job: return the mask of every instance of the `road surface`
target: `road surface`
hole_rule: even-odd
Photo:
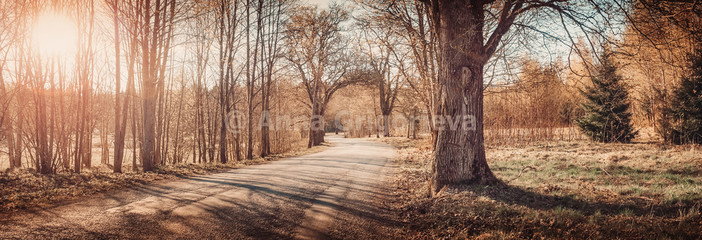
[[[357,139],[346,139],[336,136],[328,136],[327,140],[334,145],[319,153],[276,161],[263,165],[252,166],[221,173],[184,178],[180,180],[146,185],[123,190],[99,194],[85,199],[33,212],[15,213],[0,220],[0,239],[15,238],[38,238],[179,239],[386,239],[392,237],[389,229],[397,225],[382,204],[389,196],[386,188],[391,169],[388,160],[394,155],[394,149],[388,145]]]

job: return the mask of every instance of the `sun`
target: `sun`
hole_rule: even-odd
[[[52,57],[69,58],[75,55],[78,37],[76,25],[71,19],[64,15],[52,12],[48,12],[39,15],[33,25],[32,38],[32,44],[39,52],[44,57]]]

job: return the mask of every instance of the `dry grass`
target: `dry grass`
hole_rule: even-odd
[[[497,186],[467,185],[449,188],[434,197],[429,196],[427,180],[430,168],[431,155],[426,141],[413,141],[397,138],[391,138],[383,140],[398,147],[400,153],[396,159],[399,169],[394,186],[399,200],[394,204],[408,226],[402,232],[411,238],[461,238],[512,239],[535,238],[558,239],[698,239],[702,237],[702,149],[698,146],[686,146],[672,147],[655,144],[601,144],[586,142],[560,142],[523,147],[489,147],[487,153],[488,161],[495,174],[507,184]]]
[[[175,175],[156,173],[132,173],[116,174],[105,171],[96,171],[84,172],[79,174],[65,173],[60,173],[52,175],[42,175],[30,170],[20,170],[0,175],[0,212],[4,212],[37,207],[44,207],[59,202],[93,194],[99,192],[135,185],[142,184],[164,179],[174,179]]]
[[[112,171],[104,166],[95,167],[78,174],[67,172],[63,172],[51,175],[41,175],[30,169],[23,169],[10,172],[0,173],[0,212],[7,212],[38,207],[50,206],[59,202],[75,199],[101,192],[123,188],[134,185],[144,184],[162,180],[167,181],[181,179],[178,177],[220,172],[249,165],[261,164],[278,159],[303,155],[318,152],[326,149],[328,145],[309,148],[303,148],[281,154],[277,154],[264,158],[259,158],[237,162],[231,162],[227,164],[214,163],[206,164],[182,164],[161,166],[154,173],[132,172],[127,172],[119,174],[110,172]]]

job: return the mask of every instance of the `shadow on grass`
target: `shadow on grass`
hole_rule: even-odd
[[[423,238],[471,238],[506,239],[664,239],[702,239],[702,220],[699,214],[686,218],[679,218],[680,206],[596,201],[589,201],[578,199],[574,196],[558,196],[539,193],[532,190],[504,184],[488,185],[467,184],[452,187],[436,197],[410,204],[405,213],[410,219],[410,229]],[[693,208],[697,205],[685,205]]]
[[[493,185],[466,184],[456,187],[460,190],[470,191],[478,196],[483,196],[506,204],[523,206],[531,209],[542,210],[559,210],[568,209],[577,211],[585,215],[599,214],[612,216],[621,215],[647,216],[664,217],[678,217],[681,206],[693,203],[656,203],[640,198],[630,198],[622,202],[591,201],[579,199],[574,195],[566,195],[562,196],[539,193],[532,190],[502,183]]]

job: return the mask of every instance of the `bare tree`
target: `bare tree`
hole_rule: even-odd
[[[146,0],[137,4],[139,10],[140,28],[140,37],[142,62],[141,66],[142,72],[142,128],[143,133],[142,140],[141,157],[144,171],[153,171],[155,166],[159,163],[159,155],[161,157],[160,146],[157,142],[157,130],[162,128],[156,124],[162,124],[162,114],[158,114],[161,119],[157,118],[157,103],[162,101],[163,95],[158,93],[163,89],[165,78],[164,74],[165,68],[170,51],[170,41],[172,38],[172,29],[175,5],[175,0],[155,0],[153,7],[150,0]],[[161,105],[159,113],[164,109]]]
[[[246,37],[246,80],[245,85],[246,89],[247,109],[247,115],[248,119],[247,124],[247,146],[246,159],[253,159],[253,117],[256,106],[255,99],[260,89],[256,85],[257,72],[259,65],[258,66],[259,48],[259,40],[262,36],[260,31],[262,22],[262,12],[263,2],[262,0],[258,0],[254,7],[256,25],[253,45],[251,41],[252,28],[251,19],[252,15],[251,10],[254,3],[252,0],[247,0],[245,8],[246,12],[246,29],[245,33]]]
[[[261,104],[262,108],[261,115],[261,158],[271,154],[270,133],[270,122],[271,118],[270,114],[271,108],[270,104],[272,92],[273,76],[276,65],[281,56],[282,50],[280,43],[283,33],[282,25],[285,20],[283,17],[286,12],[289,1],[284,0],[280,1],[268,1],[263,10],[263,22],[259,30],[261,33],[261,69],[262,73],[261,82]]]
[[[396,34],[400,30],[395,26],[384,21],[376,19],[371,16],[359,19],[359,26],[362,30],[359,45],[363,46],[365,42],[365,48],[360,50],[364,55],[371,70],[370,79],[370,84],[377,88],[378,92],[378,101],[383,123],[383,137],[390,137],[390,117],[393,111],[398,95],[403,83],[403,75],[408,75],[404,66],[405,55],[406,51],[398,50],[401,45]]]
[[[192,17],[190,22],[195,30],[191,35],[194,46],[194,64],[195,66],[193,82],[194,88],[194,106],[195,110],[194,115],[194,122],[195,128],[193,149],[193,162],[201,163],[206,162],[209,146],[206,120],[206,95],[207,87],[206,80],[208,67],[210,58],[210,49],[213,43],[213,39],[208,32],[197,29],[201,27],[208,29],[216,22],[212,12],[215,12],[207,6],[196,5],[199,7],[192,8]]]
[[[346,54],[346,41],[341,34],[342,28],[340,24],[347,19],[348,13],[339,6],[331,6],[329,10],[320,10],[310,7],[299,7],[286,25],[287,37],[286,42],[289,47],[287,57],[292,66],[297,72],[306,91],[311,115],[308,147],[320,145],[324,140],[324,114],[328,103],[336,91],[354,82],[344,76],[350,66]]]
[[[408,49],[395,49],[396,53],[407,54],[411,60],[406,66],[401,66],[400,72],[406,83],[418,98],[428,116],[430,130],[432,134],[432,143],[436,143],[437,136],[436,121],[439,109],[439,87],[438,68],[437,41],[436,32],[432,30],[433,20],[429,15],[431,8],[419,1],[413,0],[400,0],[396,1],[357,1],[368,10],[373,21],[372,23],[378,25],[384,25],[402,39],[401,44],[396,44],[395,48],[404,46]]]
[[[490,170],[485,159],[483,124],[483,100],[484,68],[501,44],[503,38],[515,24],[525,26],[526,22],[520,22],[520,17],[535,12],[550,12],[565,25],[565,20],[570,20],[582,29],[590,30],[599,36],[605,37],[602,32],[590,26],[596,23],[593,16],[604,16],[602,8],[611,4],[597,5],[594,11],[584,12],[574,9],[580,6],[605,3],[599,3],[585,1],[580,4],[565,0],[537,1],[514,0],[494,1],[475,0],[471,1],[439,0],[422,0],[429,12],[433,30],[438,40],[439,78],[440,114],[442,120],[439,130],[434,155],[435,159],[432,170],[432,189],[434,193],[447,185],[468,182],[480,182],[487,183],[497,181]]]
[[[219,69],[220,67],[219,77],[220,123],[219,159],[223,163],[227,163],[228,159],[227,148],[227,115],[231,110],[230,100],[232,92],[231,87],[233,76],[233,59],[237,49],[235,45],[237,27],[239,23],[238,20],[238,1],[221,0],[220,4],[219,15],[220,22],[219,31],[219,42],[220,52]]]
[[[122,172],[122,166],[124,149],[125,143],[127,111],[128,109],[128,97],[124,95],[124,107],[120,109],[122,99],[120,98],[121,90],[121,55],[120,46],[121,42],[120,37],[120,0],[113,0],[111,5],[113,14],[114,34],[115,62],[115,119],[114,142],[114,165],[113,170],[116,174]]]
[[[7,90],[5,76],[7,68],[7,61],[12,47],[16,45],[22,36],[19,26],[21,25],[20,18],[23,14],[24,9],[24,5],[10,1],[4,1],[0,3],[0,107],[0,135],[0,140],[3,136],[7,143],[8,149],[9,165],[10,169],[21,168],[21,155],[17,156],[16,146],[21,142],[15,140],[15,127],[11,114],[13,110],[10,106],[14,103],[12,100],[14,94]],[[17,121],[22,120],[16,117]],[[18,113],[22,109],[17,109]],[[18,81],[17,86],[20,86]],[[15,91],[20,88],[16,88]]]
[[[77,119],[77,138],[75,148],[75,154],[74,171],[79,174],[82,167],[91,167],[92,151],[92,144],[93,120],[91,112],[92,103],[93,87],[94,56],[93,41],[95,12],[93,0],[83,2],[75,2],[73,6],[80,17],[78,21],[79,35],[79,47],[77,57],[76,71],[78,75],[80,97],[79,102],[79,109]]]

